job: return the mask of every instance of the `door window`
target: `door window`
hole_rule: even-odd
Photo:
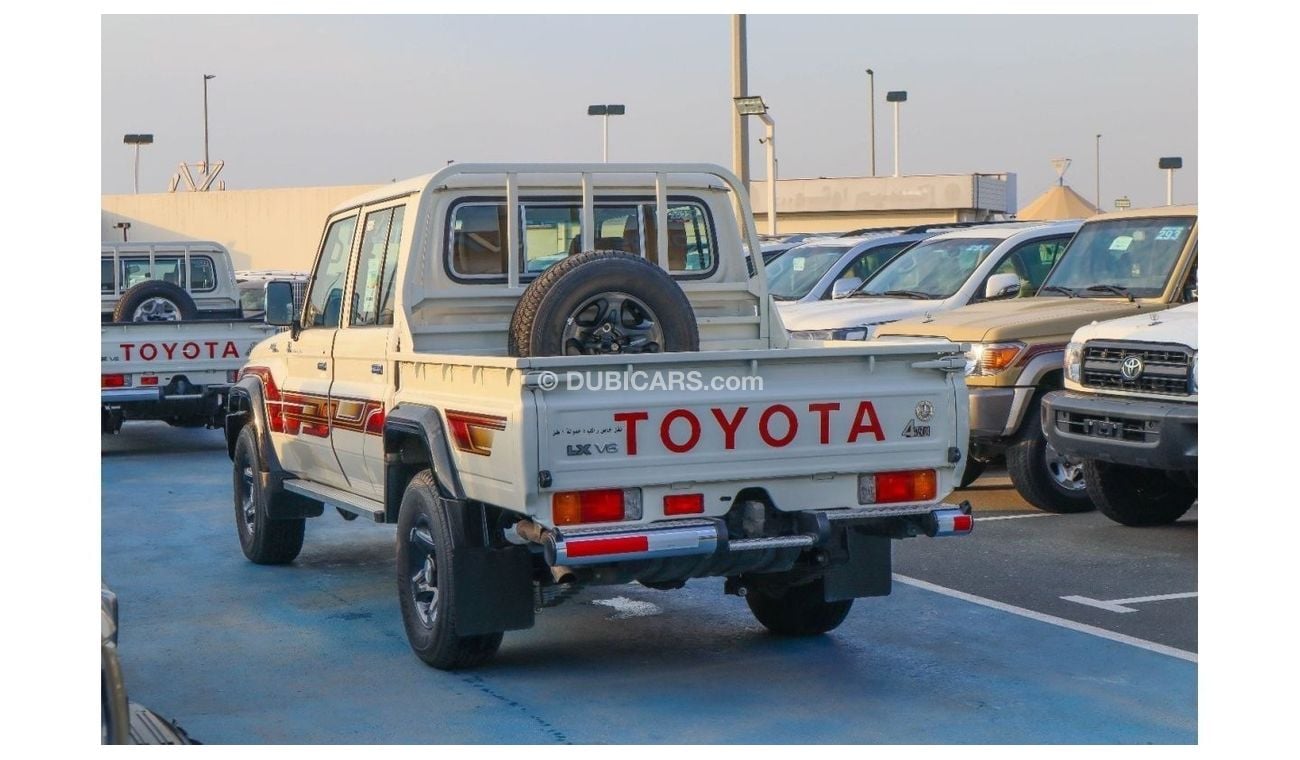
[[[338,327],[340,323],[343,297],[343,291],[351,245],[358,217],[353,216],[334,222],[328,229],[310,286],[302,323],[304,328],[319,327]]]
[[[352,293],[352,304],[350,324],[356,326],[367,326],[392,323],[392,286],[401,235],[401,225],[404,207],[395,207],[366,214],[359,260]]]

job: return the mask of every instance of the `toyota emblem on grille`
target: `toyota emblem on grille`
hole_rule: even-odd
[[[1144,369],[1144,364],[1141,358],[1135,355],[1131,355],[1124,358],[1121,364],[1120,369],[1122,377],[1126,380],[1131,381],[1138,379],[1141,375]]]

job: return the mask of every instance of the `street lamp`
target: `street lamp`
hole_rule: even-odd
[[[139,191],[139,153],[141,145],[153,144],[153,134],[125,134],[123,140],[124,144],[135,145],[134,176],[134,191],[137,195]]]
[[[876,164],[875,118],[874,99],[874,73],[872,69],[866,69],[869,81],[870,146],[871,168],[871,176],[875,177],[877,173]]]
[[[597,115],[602,116],[603,128],[602,153],[604,163],[608,161],[608,116],[625,115],[625,105],[621,104],[607,104],[603,105],[590,105],[587,110],[588,115]]]
[[[1173,171],[1182,168],[1183,164],[1181,157],[1161,157],[1158,161],[1158,168],[1166,170],[1167,176],[1167,190],[1166,205],[1173,205],[1172,199],[1173,187]]]
[[[215,75],[203,74],[204,96],[204,158],[203,171],[206,176],[210,170],[209,157],[209,134],[208,111],[208,81],[215,78]]]
[[[122,230],[123,242],[128,242],[127,237],[127,232],[132,226],[130,222],[118,222],[113,225],[113,228]]]
[[[1100,142],[1102,135],[1098,133],[1094,136],[1096,140],[1095,165],[1096,181],[1095,204],[1099,213],[1101,209],[1100,165]]]
[[[760,141],[766,146],[767,166],[768,214],[769,235],[777,235],[776,198],[776,184],[777,178],[774,130],[774,121],[768,112],[768,108],[760,95],[733,98],[738,113],[742,116],[758,116],[765,125],[765,137]]]
[[[889,91],[886,95],[886,101],[894,104],[894,177],[900,177],[899,160],[899,145],[900,141],[899,128],[899,104],[907,101],[907,91]]]

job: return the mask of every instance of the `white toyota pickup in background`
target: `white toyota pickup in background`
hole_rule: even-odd
[[[1197,502],[1198,303],[1192,303],[1175,309],[1091,324],[1077,330],[1066,349],[1065,390],[1046,394],[1042,408],[1042,426],[1052,445],[1065,455],[1083,459],[1088,494],[1103,515],[1129,526],[1159,525],[1176,521]]]
[[[470,667],[493,656],[505,631],[532,626],[535,610],[563,601],[582,586],[636,582],[658,589],[679,588],[691,578],[725,576],[725,591],[744,597],[760,623],[778,634],[826,633],[844,621],[854,598],[890,593],[892,539],[966,534],[973,524],[968,505],[944,504],[964,465],[968,429],[963,344],[921,338],[890,343],[789,341],[773,316],[760,265],[742,249],[760,250],[746,194],[736,178],[720,167],[700,164],[454,165],[429,176],[392,184],[341,205],[328,217],[302,311],[293,313],[288,282],[267,284],[267,321],[291,328],[257,345],[230,397],[226,432],[234,473],[234,517],[242,551],[253,563],[291,563],[303,547],[305,520],[333,507],[348,516],[397,525],[397,586],[407,638],[419,658],[438,668]]]

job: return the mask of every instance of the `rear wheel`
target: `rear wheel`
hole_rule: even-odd
[[[1175,521],[1188,511],[1197,498],[1197,488],[1176,482],[1162,471],[1109,463],[1096,460],[1086,460],[1084,466],[1088,492],[1098,509],[1108,518],[1125,526],[1142,527],[1168,524]]]
[[[436,486],[432,473],[425,469],[416,475],[407,486],[402,500],[397,528],[397,581],[402,618],[410,646],[421,660],[437,669],[452,670],[475,666],[489,660],[502,644],[503,632],[461,637],[456,633],[452,555],[466,543],[443,502],[436,498]]]
[[[258,452],[255,429],[247,425],[239,433],[233,457],[234,508],[237,531],[242,551],[249,560],[258,564],[274,565],[291,563],[302,550],[305,533],[305,519],[272,519],[267,515],[268,496],[262,488],[260,475],[262,467]]]
[[[749,590],[745,597],[747,604],[757,620],[772,633],[785,636],[805,636],[823,634],[836,628],[844,621],[853,604],[853,599],[830,602],[823,601],[824,580],[819,578],[814,582],[781,590],[754,588]]]

